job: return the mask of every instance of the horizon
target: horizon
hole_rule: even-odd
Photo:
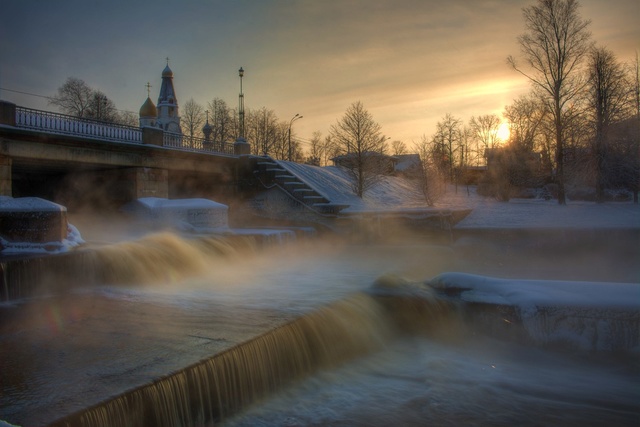
[[[0,98],[27,107],[54,111],[43,97],[53,96],[69,77],[80,78],[93,88],[104,92],[119,110],[137,113],[147,96],[146,82],[151,82],[151,99],[156,101],[167,56],[170,60],[179,107],[192,98],[204,107],[214,98],[224,99],[230,107],[236,108],[240,84],[237,69],[244,68],[243,89],[247,109],[272,109],[280,121],[287,121],[296,114],[304,116],[292,129],[305,148],[315,130],[325,135],[352,103],[360,100],[391,141],[418,142],[422,135],[431,136],[437,122],[449,113],[467,123],[472,116],[495,114],[502,118],[502,111],[520,95],[530,91],[529,81],[506,64],[507,55],[521,57],[516,38],[525,31],[521,8],[535,4],[533,0],[465,2],[406,1],[296,2],[277,0],[266,2],[238,1],[184,2],[85,2],[73,0],[46,3],[10,0],[3,2],[4,13],[0,19]],[[591,21],[592,41],[613,51],[619,61],[635,61],[640,39],[640,30],[636,23],[640,5],[635,0],[618,0],[604,4],[595,0],[581,0],[580,17]],[[53,33],[63,49],[50,48]]]

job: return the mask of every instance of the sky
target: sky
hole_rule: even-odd
[[[156,103],[167,56],[172,72],[179,106],[191,98],[204,106],[215,97],[224,99],[231,107],[237,107],[240,82],[237,69],[244,68],[243,89],[246,109],[272,108],[281,121],[289,121],[296,113],[304,116],[293,125],[293,133],[305,142],[318,130],[325,136],[352,103],[360,100],[389,139],[403,141],[408,145],[434,133],[436,124],[448,113],[467,122],[473,116],[500,113],[520,95],[531,90],[527,79],[506,65],[507,55],[521,57],[516,38],[525,31],[521,8],[535,4],[535,0],[174,0],[54,0],[0,0],[0,98],[30,108],[54,110],[42,96],[52,96],[68,77],[80,78],[93,88],[103,91],[119,109],[137,113],[147,96],[146,82],[151,82],[151,99]],[[582,18],[592,20],[590,27],[595,42],[612,50],[620,61],[633,61],[640,48],[640,3],[636,0],[580,0]]]

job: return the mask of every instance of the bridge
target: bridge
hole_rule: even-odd
[[[132,127],[21,107],[0,100],[0,195],[16,197],[41,197],[72,208],[86,206],[94,208],[115,207],[137,198],[148,197],[180,198],[199,197],[214,199],[225,199],[237,193],[241,163],[240,159],[250,152],[250,145],[241,141],[235,143],[219,142],[167,132],[157,128],[145,127]]]

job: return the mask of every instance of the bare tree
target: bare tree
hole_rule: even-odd
[[[272,147],[270,151],[271,156],[276,159],[283,160],[287,160],[289,157],[289,123],[285,121],[281,121],[274,124],[274,141]],[[292,158],[293,160],[294,154],[293,156],[295,141],[293,137],[291,141]]]
[[[440,168],[446,170],[447,176],[451,182],[457,182],[456,171],[456,160],[463,156],[463,147],[464,143],[463,134],[462,121],[448,113],[447,113],[443,119],[437,123],[435,133],[432,137],[431,142],[433,146],[433,150],[440,164]]]
[[[139,126],[139,115],[133,112],[129,111],[121,111],[117,119],[117,123],[128,126],[137,127]]]
[[[83,80],[73,77],[69,77],[63,85],[59,87],[55,96],[51,97],[49,104],[54,105],[60,109],[65,114],[72,115],[80,118],[85,117],[90,105],[93,91]]]
[[[193,148],[193,137],[202,137],[202,128],[205,122],[205,115],[203,107],[191,98],[185,102],[182,108],[181,121],[186,132],[185,136],[189,138],[190,144]]]
[[[330,135],[339,149],[345,161],[342,164],[352,179],[354,191],[358,197],[362,197],[366,191],[378,182],[383,171],[383,155],[386,138],[381,132],[381,125],[376,122],[361,102],[357,101],[349,106],[341,120],[331,127]]]
[[[492,149],[499,145],[498,130],[501,123],[500,118],[494,114],[488,114],[475,117],[476,116],[471,117],[469,124],[470,135],[474,148],[472,151],[476,166],[479,166],[486,153],[487,149]]]
[[[537,4],[523,9],[526,32],[517,38],[527,66],[532,69],[532,73],[525,72],[510,55],[507,62],[516,70],[529,79],[531,83],[545,95],[544,99],[553,117],[555,130],[557,178],[558,188],[558,204],[566,204],[564,169],[564,153],[563,134],[565,123],[564,110],[583,88],[583,83],[579,78],[579,66],[590,50],[591,44],[590,40],[591,34],[587,29],[590,22],[581,18],[578,12],[579,4],[576,0],[538,0]]]
[[[234,110],[230,109],[225,101],[219,98],[215,98],[208,103],[210,125],[212,129],[211,138],[215,143],[221,143],[228,142],[235,139],[239,134],[238,124]]]
[[[444,191],[445,185],[438,167],[437,162],[438,150],[433,149],[433,143],[424,134],[419,142],[413,144],[414,150],[420,158],[420,168],[416,171],[417,175],[415,178],[420,190],[423,195],[426,202],[429,206],[433,206],[438,198]]]
[[[529,95],[523,95],[518,98],[510,105],[505,107],[504,116],[509,123],[510,133],[509,143],[517,146],[524,151],[531,152],[538,150],[542,152],[546,149],[544,145],[540,140],[542,131],[542,125],[546,115],[546,110],[544,104],[539,101],[533,94]]]
[[[604,202],[605,176],[606,164],[608,160],[607,151],[609,143],[609,132],[611,125],[631,116],[633,104],[631,85],[627,78],[623,64],[617,61],[613,52],[605,48],[593,48],[589,58],[589,104],[594,130],[594,147],[596,178],[596,202]]]
[[[321,162],[324,156],[324,152],[325,148],[323,144],[322,133],[319,131],[314,131],[311,138],[309,142],[310,146],[308,157],[305,163],[317,166],[321,166]]]
[[[63,85],[58,88],[56,95],[50,98],[49,104],[56,106],[65,114],[71,115],[80,118],[85,118],[103,121],[113,123],[117,123],[121,122],[123,118],[116,108],[114,102],[107,97],[103,92],[93,89],[82,80],[74,77],[69,77]]]
[[[277,142],[278,130],[277,131],[278,119],[274,111],[263,107],[258,110],[248,110],[245,114],[245,132],[248,140],[253,141],[252,148],[254,154],[261,155],[273,155],[275,146]]]
[[[398,140],[394,140],[391,143],[392,156],[393,155],[395,156],[407,154],[408,152],[406,144],[402,141]]]
[[[340,154],[340,148],[335,142],[331,135],[327,135],[322,141],[322,145],[323,149],[322,150],[323,154],[321,158],[321,166],[325,166],[329,165],[331,160]]]
[[[630,180],[631,186],[633,193],[633,200],[635,204],[639,204],[639,199],[638,195],[640,188],[640,62],[637,51],[634,64],[633,62],[632,71],[633,99],[634,105],[633,109],[635,114],[635,121],[634,126],[636,138],[632,144],[633,148],[633,153],[631,157],[632,169],[631,167]]]
[[[103,92],[96,90],[92,90],[88,106],[83,117],[112,123],[118,121],[118,112],[113,101],[110,100]]]

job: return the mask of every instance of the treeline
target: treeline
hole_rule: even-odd
[[[420,155],[422,166],[419,177],[427,201],[433,202],[447,182],[462,184],[477,180],[481,193],[505,200],[522,194],[523,189],[544,188],[547,196],[556,198],[560,204],[565,204],[568,190],[572,197],[591,198],[599,202],[607,200],[612,190],[631,191],[637,204],[640,184],[640,89],[638,56],[633,63],[620,62],[609,48],[595,45],[588,30],[590,22],[581,18],[577,0],[538,0],[535,4],[523,9],[525,32],[516,38],[521,50],[521,58],[507,57],[509,66],[529,80],[533,90],[506,106],[501,118],[494,114],[474,116],[467,123],[449,112],[440,120],[431,136],[424,136],[410,148],[402,141],[391,141],[381,133],[381,128],[359,101],[351,105],[326,136],[316,130],[304,150],[292,124],[302,116],[297,115],[289,120],[280,120],[274,111],[265,107],[245,110],[245,137],[251,144],[253,154],[323,166],[330,164],[333,158],[349,155],[354,179],[354,192],[361,196],[370,177],[376,177],[381,156],[406,154],[411,151]],[[211,139],[217,142],[233,142],[239,135],[238,111],[219,98],[215,98],[204,107],[190,98],[181,108],[182,133],[191,137],[203,137],[202,128],[207,122],[212,130]],[[108,121],[137,125],[137,116],[132,113],[119,113],[105,95],[88,87],[79,79],[69,78],[50,102],[69,114]],[[508,126],[508,136],[500,135],[504,120]],[[592,194],[577,194],[582,188],[593,188]]]
[[[513,57],[508,58],[509,65],[528,79],[532,87],[531,92],[505,107],[503,114],[510,131],[508,140],[504,144],[498,137],[501,120],[495,115],[472,117],[468,124],[448,113],[437,125],[436,131],[430,138],[424,137],[417,146],[430,174],[457,184],[469,180],[475,166],[487,166],[479,188],[483,193],[505,200],[521,193],[524,188],[545,187],[548,197],[556,197],[560,204],[565,204],[568,190],[572,196],[602,202],[608,199],[606,189],[631,191],[637,204],[640,181],[640,91],[638,58],[632,63],[625,63],[618,60],[610,49],[595,45],[588,30],[589,22],[579,16],[579,4],[574,0],[539,0],[536,4],[523,10],[526,32],[518,37],[523,65]]]
[[[139,126],[139,118],[135,113],[126,111],[120,111],[116,108],[115,103],[102,92],[91,87],[81,79],[74,77],[69,77],[63,85],[59,87],[56,94],[49,98],[49,104],[55,106],[65,114],[71,115],[80,118],[84,118],[131,126]]]

